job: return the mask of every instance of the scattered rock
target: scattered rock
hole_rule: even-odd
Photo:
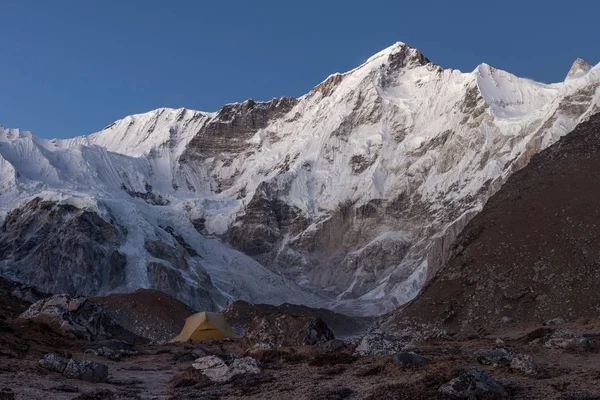
[[[68,364],[70,360],[66,358],[59,356],[55,354],[46,354],[40,361],[39,359],[39,364],[42,368],[50,370],[59,373],[63,373]]]
[[[589,350],[596,347],[595,341],[589,338],[584,337],[579,333],[573,330],[567,329],[556,329],[547,335],[539,339],[534,340],[533,343],[541,342],[546,347],[550,347],[574,350],[580,349],[581,350]]]
[[[83,346],[84,352],[92,354],[113,360],[119,360],[123,356],[137,355],[137,353],[131,345],[125,342],[117,340],[103,340],[96,342],[87,344]]]
[[[413,348],[413,339],[410,335],[386,334],[379,330],[374,330],[364,335],[356,349],[354,354],[358,356],[392,355],[406,350],[408,347]]]
[[[326,353],[339,352],[344,350],[346,346],[342,340],[337,339],[333,339],[326,342],[318,343],[315,345],[314,350],[315,352]]]
[[[513,358],[510,363],[510,368],[516,370],[524,372],[528,374],[536,372],[537,368],[537,365],[535,361],[532,356],[524,354],[516,354]]]
[[[559,317],[560,318],[555,318],[547,321],[543,324],[547,326],[548,326],[565,324],[566,322],[564,319]]]
[[[428,364],[429,360],[421,357],[413,352],[400,352],[394,356],[394,361],[397,366],[404,368],[420,367]]]
[[[472,399],[481,398],[487,396],[508,397],[508,394],[502,385],[497,382],[484,372],[477,368],[473,368],[469,372],[465,373],[443,385],[439,389],[440,394],[461,398]]]
[[[87,360],[83,360],[79,361],[71,359],[67,365],[62,375],[71,379],[78,379],[96,383],[97,382],[102,382],[106,380],[108,375],[108,366],[106,365]]]

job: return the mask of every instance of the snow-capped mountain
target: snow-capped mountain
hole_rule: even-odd
[[[150,287],[159,288],[196,307],[216,308],[234,299],[273,303],[290,302],[327,307],[351,314],[379,314],[411,300],[446,259],[450,245],[468,221],[513,172],[527,164],[531,156],[550,145],[600,109],[600,65],[593,67],[578,59],[564,82],[548,85],[520,78],[482,63],[471,73],[437,67],[415,49],[400,42],[378,53],[351,72],[332,75],[301,98],[282,98],[262,103],[251,101],[226,105],[216,113],[163,109],[124,118],[96,133],[67,140],[42,140],[24,131],[0,129],[0,205],[4,223],[0,231],[0,269],[3,274],[50,291],[77,291],[88,295]],[[89,236],[90,226],[96,227],[101,234]]]

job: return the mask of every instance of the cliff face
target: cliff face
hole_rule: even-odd
[[[0,217],[19,207],[36,208],[26,204],[36,197],[96,214],[100,231],[107,222],[115,232],[115,239],[102,244],[101,258],[88,261],[105,275],[112,267],[111,254],[123,255],[110,277],[90,282],[88,289],[102,294],[121,289],[159,288],[196,307],[218,307],[237,299],[265,303],[291,302],[331,308],[351,314],[371,315],[386,312],[412,299],[447,260],[455,237],[512,173],[526,165],[532,157],[599,110],[600,67],[588,67],[577,61],[565,82],[547,85],[525,80],[483,64],[469,74],[436,66],[417,50],[399,42],[377,54],[352,71],[332,75],[303,97],[231,104],[215,113],[162,109],[125,118],[92,135],[66,140],[44,140],[17,130],[0,130]],[[3,273],[27,281],[34,279],[26,266],[15,261],[13,239],[23,233],[16,229],[3,243]],[[42,259],[55,260],[49,249],[40,248],[35,263]],[[76,250],[88,255],[86,243]]]

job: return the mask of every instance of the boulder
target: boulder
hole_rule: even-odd
[[[484,365],[501,366],[508,366],[512,369],[527,373],[533,373],[538,369],[535,360],[530,355],[518,353],[516,351],[504,348],[493,348],[491,349],[482,349],[475,351],[474,355],[475,355],[479,363]]]
[[[409,349],[413,349],[416,347],[415,342],[412,336],[392,333],[384,333],[379,330],[373,330],[363,336],[354,353],[357,356],[367,356],[392,355]]]
[[[112,360],[119,360],[123,356],[129,356],[138,354],[131,345],[125,342],[117,340],[102,340],[96,342],[90,343],[83,346],[83,351],[92,354]]]
[[[344,341],[337,339],[333,339],[326,342],[318,343],[314,346],[314,351],[320,353],[333,353],[343,351],[346,347]]]
[[[510,363],[510,368],[512,369],[521,371],[530,374],[536,372],[537,369],[537,365],[535,361],[532,356],[524,354],[516,354],[513,358]]]
[[[503,316],[501,320],[501,323],[507,325],[507,324],[511,324],[515,322],[513,318],[508,316]]]
[[[438,388],[440,393],[451,397],[470,399],[494,397],[508,397],[508,393],[501,384],[497,382],[484,372],[478,368],[474,368]]]
[[[213,382],[228,382],[234,375],[251,374],[255,374],[260,373],[262,366],[260,362],[250,357],[236,358],[228,363],[216,356],[205,356],[197,359],[191,366],[199,371]]]
[[[85,297],[72,296],[63,294],[59,294],[38,301],[22,314],[19,318],[46,325],[58,333],[71,338],[92,340],[106,336],[103,324],[103,318],[102,309],[99,305],[87,301]]]
[[[268,342],[280,346],[314,345],[334,339],[334,335],[327,325],[321,318],[317,317],[302,316],[286,314],[269,314],[263,316],[257,317],[246,330],[245,335],[246,340],[251,343],[263,343]]]
[[[325,342],[330,341],[334,339],[334,335],[325,322],[320,318],[314,318],[308,325],[305,331],[305,335],[303,340],[303,344],[312,345]]]
[[[103,364],[97,363],[93,361],[85,360],[78,361],[78,360],[71,359],[63,372],[63,376],[72,379],[78,379],[96,383],[97,382],[102,382],[106,380],[108,375],[108,366]]]
[[[19,318],[47,326],[59,334],[73,339],[100,340],[113,337],[118,337],[134,343],[142,339],[118,325],[115,321],[103,312],[103,307],[81,296],[72,296],[64,294],[58,294],[38,301],[30,306]]]
[[[394,355],[394,363],[398,366],[402,368],[408,368],[421,367],[427,365],[430,361],[412,352],[401,352]]]
[[[67,378],[74,379],[79,379],[91,382],[101,382],[105,381],[108,375],[108,366],[88,360],[82,360],[80,361],[59,356],[55,354],[46,354],[39,362],[40,366],[45,369],[60,373]]]
[[[216,356],[210,356],[202,357],[195,360],[195,361],[192,365],[192,367],[200,371],[212,381],[217,382],[225,382],[230,379],[230,369],[228,365],[220,358]]]
[[[575,350],[589,350],[596,347],[595,341],[589,338],[584,337],[580,333],[570,329],[557,329],[540,339],[533,341],[536,342],[541,342],[545,347]]]
[[[260,373],[262,368],[262,364],[258,361],[253,358],[249,357],[244,357],[242,358],[235,358],[230,366],[230,372],[231,376],[242,374],[256,374]]]
[[[515,353],[511,351],[504,348],[493,348],[491,349],[481,349],[477,350],[474,354],[480,364],[497,366],[502,365],[510,365]]]
[[[59,373],[63,373],[68,364],[70,360],[67,358],[59,356],[55,354],[46,354],[40,361],[39,359],[39,364],[42,368],[50,370]]]

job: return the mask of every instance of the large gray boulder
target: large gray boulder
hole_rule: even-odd
[[[19,317],[22,319],[29,320],[33,322],[46,325],[62,335],[72,338],[81,339],[92,340],[105,337],[106,333],[103,322],[105,322],[102,307],[94,303],[88,301],[83,297],[58,294],[45,299],[40,300],[34,304]]]
[[[345,344],[342,340],[338,339],[333,339],[325,342],[317,343],[314,347],[314,351],[317,353],[334,353],[342,351],[346,348]]]
[[[487,365],[497,366],[504,365],[510,365],[515,353],[505,348],[492,348],[490,349],[481,349],[477,350],[474,354],[480,364]]]
[[[501,384],[497,382],[483,371],[476,367],[443,385],[439,389],[439,393],[456,398],[473,399],[495,397],[508,397],[508,393]]]
[[[97,382],[102,382],[106,380],[108,375],[108,365],[97,363],[93,361],[85,360],[78,361],[78,360],[71,359],[63,372],[63,376],[72,379],[78,379],[96,383]]]
[[[385,333],[380,330],[373,330],[363,336],[353,355],[360,356],[368,356],[391,355],[416,347],[413,336],[395,333]]]
[[[227,382],[234,376],[244,374],[257,374],[261,372],[262,368],[262,363],[251,357],[236,358],[228,362],[216,356],[212,355],[199,358],[192,364],[192,367],[198,370],[204,375],[214,382]]]
[[[63,373],[68,364],[70,360],[67,358],[59,356],[55,354],[46,354],[40,361],[39,359],[39,364],[42,368],[56,372]]]
[[[95,383],[106,381],[108,374],[108,366],[88,360],[78,360],[70,359],[53,354],[46,354],[39,362],[39,364],[42,368],[62,374],[65,377],[71,379],[79,379]]]
[[[523,354],[516,354],[512,360],[511,359],[510,368],[512,369],[524,372],[528,374],[533,373],[537,371],[537,364],[531,355]]]
[[[131,341],[140,340],[137,336],[126,330],[105,314],[101,306],[83,297],[58,294],[38,301],[21,314],[19,318],[47,326],[56,332],[64,336],[75,339],[94,340],[100,340],[117,336],[125,340]]]
[[[192,367],[200,371],[204,375],[214,382],[224,382],[230,379],[230,369],[223,359],[213,355],[197,358],[192,365]]]
[[[592,339],[584,337],[581,333],[570,329],[557,329],[543,338],[541,340],[545,347],[578,350],[590,350],[596,347],[596,342]]]
[[[489,349],[478,349],[474,354],[480,364],[496,366],[509,366],[511,369],[527,373],[534,373],[537,369],[537,365],[532,356],[525,354],[519,353],[513,350],[505,348],[493,348]]]

